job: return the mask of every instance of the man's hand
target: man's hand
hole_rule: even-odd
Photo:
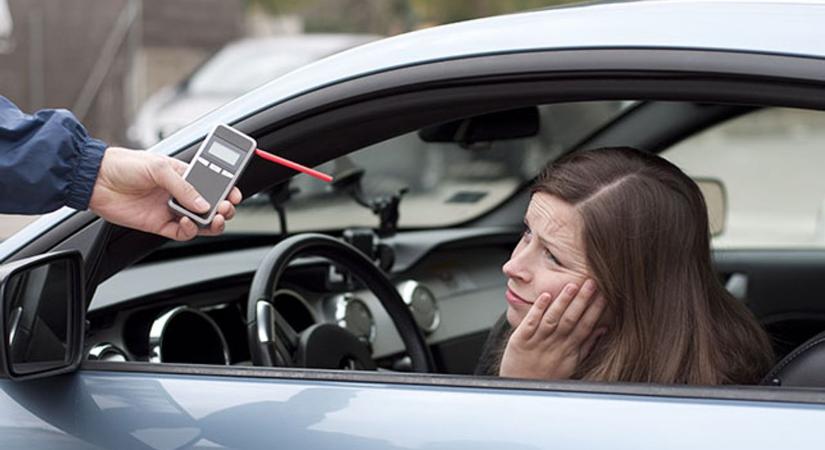
[[[105,151],[89,205],[90,210],[112,223],[156,234],[177,240],[189,240],[200,234],[215,235],[223,232],[226,220],[230,220],[235,214],[235,205],[239,204],[242,198],[240,191],[234,186],[226,200],[222,201],[209,228],[200,230],[192,219],[177,216],[167,205],[170,194],[183,206],[193,212],[201,213],[209,210],[209,205],[198,193],[192,185],[182,178],[188,165],[180,161],[166,156],[114,147]]]
[[[580,289],[574,284],[567,284],[555,300],[551,302],[551,297],[548,293],[541,294],[531,307],[526,316],[513,332],[507,344],[500,367],[499,375],[505,377],[541,379],[547,380],[558,379],[568,379],[573,375],[580,362],[590,353],[598,338],[606,332],[606,327],[595,327],[605,308],[606,302],[602,296],[596,295],[595,283],[591,280],[586,280]]]

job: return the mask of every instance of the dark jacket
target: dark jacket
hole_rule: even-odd
[[[24,113],[5,97],[0,96],[0,213],[17,214],[31,214],[44,213],[66,206],[81,210],[87,208],[106,145],[103,141],[89,137],[85,129],[70,112],[63,110],[41,110],[30,116]]]

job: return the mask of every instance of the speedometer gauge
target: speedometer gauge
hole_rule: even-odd
[[[350,294],[344,294],[335,299],[335,318],[339,326],[348,330],[361,340],[368,343],[372,343],[375,339],[376,327],[374,319],[366,303],[361,299]]]
[[[397,288],[400,295],[410,310],[418,326],[426,333],[431,333],[435,331],[440,323],[440,314],[434,294],[424,285],[413,280],[408,280],[399,284]]]

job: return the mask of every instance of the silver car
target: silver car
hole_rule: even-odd
[[[162,140],[150,150],[189,161],[206,134],[216,124],[227,123],[256,138],[261,148],[332,173],[337,181],[329,186],[260,160],[253,161],[240,181],[241,191],[260,200],[243,203],[224,236],[179,244],[109,224],[88,212],[60,210],[41,219],[0,244],[0,331],[4,339],[0,356],[0,445],[4,448],[191,448],[574,449],[821,448],[819,425],[825,421],[825,368],[821,333],[825,328],[825,178],[821,175],[825,162],[825,3],[696,0],[603,4],[515,14],[432,28],[371,43],[296,70],[225,105]],[[569,152],[614,145],[632,146],[662,155],[708,186],[706,194],[716,214],[713,243],[716,268],[731,292],[747,304],[773,338],[779,360],[760,386],[688,386],[505,379],[484,374],[485,340],[505,308],[505,279],[499,271],[519,237],[530,183],[544,163]]]

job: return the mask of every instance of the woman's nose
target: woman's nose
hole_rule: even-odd
[[[524,282],[530,282],[531,276],[528,264],[525,264],[523,252],[519,252],[518,249],[511,254],[511,258],[501,267],[503,272],[508,278],[515,279]]]

